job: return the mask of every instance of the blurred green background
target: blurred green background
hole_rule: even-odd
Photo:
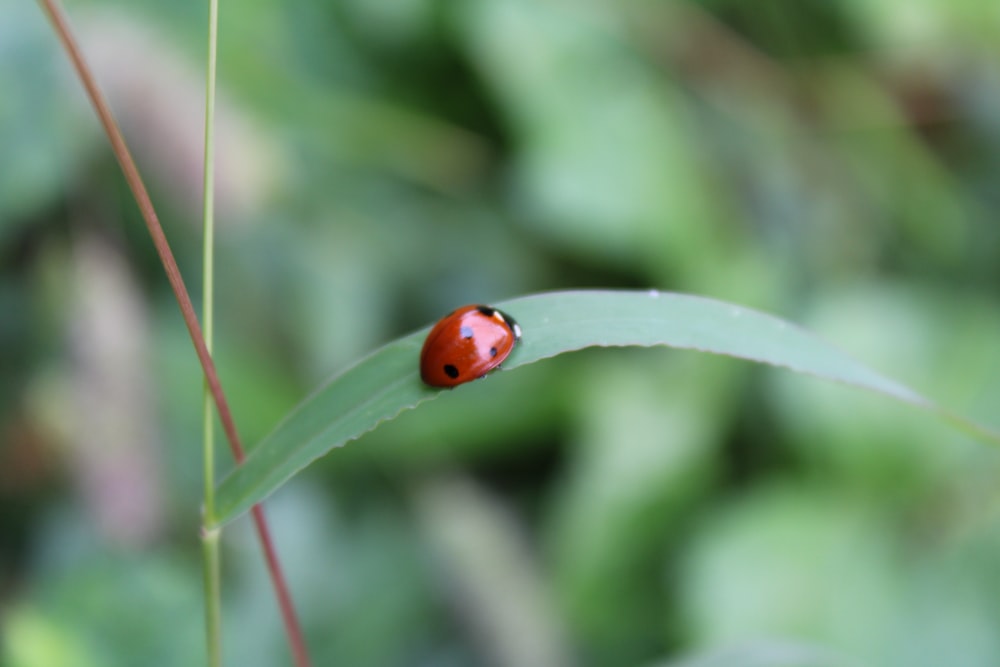
[[[217,358],[243,437],[254,443],[320,381],[378,346],[461,305],[561,287],[651,287],[697,293],[767,310],[811,328],[877,369],[970,416],[1000,425],[1000,4],[967,0],[556,1],[502,0],[257,0],[221,5],[218,159]],[[317,666],[662,666],[689,655],[787,641],[820,647],[854,665],[988,667],[1000,665],[1000,456],[922,414],[884,399],[736,361],[665,350],[601,350],[568,355],[450,392],[323,459],[273,497],[266,507]],[[0,663],[14,667],[200,664],[204,661],[199,541],[201,384],[195,358],[133,200],[38,6],[7,1],[0,8]],[[141,166],[192,292],[200,285],[200,165],[206,6],[170,0],[79,0],[67,8]],[[225,533],[226,664],[246,666],[289,664],[285,639],[252,531],[244,519]]]

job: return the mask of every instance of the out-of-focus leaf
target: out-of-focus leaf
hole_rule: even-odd
[[[1000,402],[1000,364],[994,331],[1000,330],[1000,310],[988,300],[970,293],[961,297],[915,286],[864,281],[827,290],[802,315],[807,326],[846,344],[865,358],[879,359],[880,368],[896,376],[903,374],[921,387],[932,387],[936,397],[966,414],[989,419]],[[811,462],[828,479],[841,479],[884,498],[910,503],[926,494],[938,496],[947,485],[955,484],[967,489],[968,474],[973,469],[981,470],[985,459],[992,459],[995,453],[963,447],[954,433],[929,418],[906,419],[903,406],[883,405],[855,395],[839,396],[822,383],[806,383],[786,374],[773,374],[771,384],[779,417],[793,435],[788,441],[800,459]],[[877,320],[879,327],[867,326]]]
[[[77,97],[67,95],[78,91],[64,84],[70,79],[63,77],[65,64],[56,49],[44,16],[33,3],[12,2],[0,6],[0,144],[3,148],[0,152],[0,241],[9,233],[9,224],[57,199],[65,185],[97,138],[96,127]]]
[[[442,555],[450,582],[468,624],[478,628],[487,664],[518,666],[561,667],[575,664],[558,618],[552,610],[541,568],[532,550],[523,538],[523,528],[501,500],[473,481],[459,476],[437,478],[418,487],[415,496],[420,521],[435,550]]]
[[[278,493],[268,507],[268,516],[296,604],[303,621],[313,664],[364,667],[411,664],[443,664],[435,655],[441,638],[455,631],[437,603],[433,576],[429,576],[426,546],[411,515],[399,512],[384,493],[377,502],[343,507],[312,479]],[[263,573],[264,565],[256,547],[256,538],[249,522],[241,522],[227,531],[227,538],[234,548],[228,569],[235,574],[225,608],[225,636],[242,637],[227,652],[228,664],[257,667],[285,664],[286,646],[275,618],[272,586]],[[316,567],[317,562],[336,566]]]
[[[860,667],[861,663],[824,647],[808,643],[772,640],[754,642],[684,658],[678,661],[659,663],[652,667]]]
[[[675,596],[690,642],[698,647],[733,646],[731,664],[740,665],[740,647],[764,637],[783,637],[818,642],[858,658],[858,664],[885,667],[972,667],[999,664],[1000,644],[994,628],[998,609],[995,564],[1000,535],[995,517],[987,512],[955,510],[950,516],[921,519],[919,538],[892,530],[899,523],[892,512],[871,504],[856,494],[821,490],[815,484],[773,485],[755,491],[700,521],[696,535],[684,546],[676,576],[679,587]],[[988,466],[983,478],[996,479],[995,465]],[[977,499],[990,492],[972,490]]]
[[[772,486],[761,489],[700,521],[698,533],[685,545],[677,575],[680,616],[694,647],[727,645],[767,637],[792,637],[821,642],[878,663],[883,639],[892,629],[902,606],[898,594],[901,577],[888,518],[845,494],[825,492],[807,486]]]
[[[4,627],[5,642],[0,649],[0,659],[10,667],[46,667],[50,665],[63,665],[75,667],[92,667],[101,663],[88,651],[86,644],[77,633],[77,628],[60,623],[36,610],[24,606],[7,609]]]
[[[664,546],[683,528],[698,499],[704,497],[716,476],[727,420],[723,417],[746,384],[737,380],[750,369],[705,355],[665,355],[654,350],[620,350],[585,355],[572,374],[578,385],[572,445],[558,484],[554,485],[554,507],[546,524],[546,551],[561,608],[575,637],[597,664],[634,663],[648,654],[628,654],[622,646],[653,644],[661,638],[662,591],[648,583],[659,576]]]
[[[73,543],[77,536],[66,537],[75,527],[64,525],[64,534],[54,537],[48,547],[63,547],[74,555],[59,554],[60,564],[42,562],[30,596],[11,607],[2,628],[5,646],[0,646],[0,660],[11,667],[41,667],[49,665],[120,667],[139,664],[154,667],[174,667],[197,664],[203,651],[201,641],[199,587],[184,567],[184,561],[176,557],[156,555],[142,559],[121,554],[94,554],[89,546]],[[169,633],[162,632],[162,624],[168,621],[171,629]]]
[[[515,200],[538,231],[566,246],[620,260],[691,249],[693,237],[707,242],[712,226],[705,224],[715,201],[708,196],[693,138],[697,136],[693,114],[686,113],[687,102],[664,74],[648,67],[627,44],[627,30],[616,10],[593,3],[586,6],[490,0],[463,5],[459,15],[467,50],[486,82],[492,87],[511,126],[516,144],[512,185]]]
[[[722,354],[775,365],[864,388],[937,412],[982,437],[1000,442],[1000,437],[943,411],[905,386],[883,377],[836,348],[787,322],[743,307],[694,296],[656,292],[571,291],[529,296],[498,304],[522,324],[524,339],[507,360],[508,369],[566,352],[594,346],[669,346]],[[228,475],[218,486],[216,523],[228,521],[263,499],[314,459],[376,427],[379,423],[442,393],[423,384],[419,378],[419,352],[426,329],[392,342],[342,373],[307,399],[250,452],[244,464]]]

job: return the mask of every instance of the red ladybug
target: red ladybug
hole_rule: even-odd
[[[428,385],[436,387],[453,387],[482,377],[500,365],[508,356],[521,336],[521,328],[511,317],[494,308],[483,305],[466,305],[454,311],[439,321],[432,329],[425,340],[420,357],[420,371],[422,380]]]

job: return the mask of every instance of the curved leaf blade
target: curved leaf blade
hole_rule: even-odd
[[[525,335],[503,365],[507,370],[566,352],[597,346],[667,346],[726,355],[769,364],[877,392],[937,413],[975,437],[1000,444],[1000,435],[948,412],[903,385],[873,371],[834,346],[784,320],[740,306],[696,296],[652,291],[571,291],[533,295],[495,304],[518,321]],[[231,520],[270,494],[309,463],[402,412],[438,395],[443,391],[425,386],[418,376],[418,358],[427,327],[388,344],[336,376],[300,404],[249,453],[244,463],[225,477],[218,485],[214,526]]]

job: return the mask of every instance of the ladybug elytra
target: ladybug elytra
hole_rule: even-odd
[[[420,372],[422,380],[430,386],[450,388],[482,377],[499,366],[508,356],[521,336],[521,328],[511,317],[492,307],[483,305],[466,305],[454,311],[439,321],[430,331],[424,343],[420,357]]]

